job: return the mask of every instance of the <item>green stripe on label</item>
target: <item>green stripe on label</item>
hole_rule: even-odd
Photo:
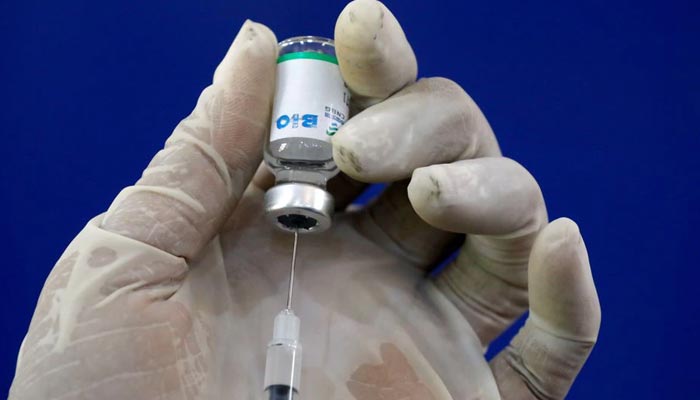
[[[337,58],[334,56],[326,54],[315,52],[295,52],[293,53],[289,53],[278,57],[277,62],[278,64],[287,61],[297,59],[312,59],[319,60],[335,64],[338,64]]]

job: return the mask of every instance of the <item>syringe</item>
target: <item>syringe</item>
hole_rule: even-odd
[[[298,231],[295,231],[291,266],[290,271],[288,293],[286,307],[274,319],[273,337],[267,348],[266,364],[264,384],[265,390],[265,399],[270,400],[285,400],[298,399],[300,382],[301,360],[302,349],[299,340],[300,320],[291,309],[293,292],[298,235]]]

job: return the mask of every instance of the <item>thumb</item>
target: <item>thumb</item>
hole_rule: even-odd
[[[157,153],[137,183],[119,194],[103,218],[96,218],[76,237],[52,271],[43,289],[20,355],[10,398],[50,398],[65,397],[98,398],[106,392],[124,394],[123,398],[134,398],[127,393],[147,393],[155,376],[170,377],[170,367],[177,362],[179,372],[186,376],[198,375],[206,354],[204,346],[193,346],[195,324],[202,316],[180,301],[157,301],[171,298],[180,288],[188,272],[188,264],[214,236],[240,197],[262,155],[262,144],[268,124],[273,94],[277,48],[274,34],[263,25],[246,21],[216,72],[213,84],[204,90],[192,114],[179,124],[161,151]],[[145,364],[161,375],[134,375],[133,371],[142,371]],[[199,379],[186,388],[196,394],[202,385]],[[128,377],[128,381],[112,380],[113,376]],[[97,381],[106,385],[85,385]]]
[[[162,150],[156,154],[136,184],[123,190],[114,201],[102,222],[103,229],[152,245],[173,255],[191,259],[216,234],[238,200],[261,161],[263,140],[269,123],[271,106],[274,93],[277,46],[275,35],[264,25],[246,21],[214,75],[213,84],[203,91],[193,112],[177,126]]]

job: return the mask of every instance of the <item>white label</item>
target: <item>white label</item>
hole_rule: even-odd
[[[333,58],[315,53],[293,53],[283,56],[277,67],[277,82],[270,137],[271,141],[285,138],[298,137],[317,139],[329,142],[331,137],[348,118],[349,95],[343,81],[337,64],[332,62]],[[305,58],[310,55],[315,58]]]

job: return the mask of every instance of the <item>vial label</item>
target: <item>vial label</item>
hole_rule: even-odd
[[[277,82],[270,137],[271,141],[287,138],[298,137],[315,139],[330,142],[330,137],[335,134],[348,117],[349,94],[342,79],[336,58],[330,55],[313,52],[296,52],[279,56],[277,70]]]

